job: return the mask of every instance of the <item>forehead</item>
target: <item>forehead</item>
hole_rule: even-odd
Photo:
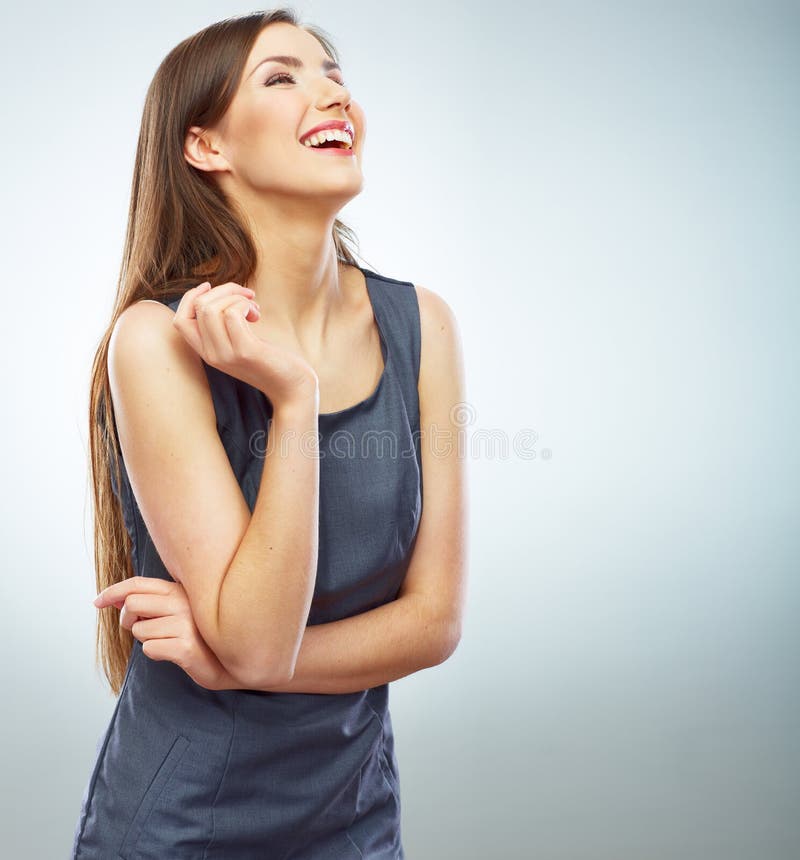
[[[284,22],[276,22],[265,27],[259,34],[248,57],[247,70],[251,68],[263,58],[275,54],[284,54],[295,55],[305,62],[316,63],[327,57],[322,45],[315,37],[303,29]]]

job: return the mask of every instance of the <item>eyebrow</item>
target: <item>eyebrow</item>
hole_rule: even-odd
[[[261,66],[265,63],[270,62],[277,62],[295,68],[302,68],[304,63],[298,58],[293,56],[281,55],[277,55],[262,59],[253,69],[249,74],[248,79]],[[334,61],[329,59],[324,59],[321,64],[322,68],[326,71],[337,69],[341,71],[340,65]]]

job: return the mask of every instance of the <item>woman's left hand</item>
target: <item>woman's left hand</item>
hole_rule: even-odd
[[[133,576],[102,590],[94,602],[95,607],[101,608],[113,605],[121,610],[120,625],[130,630],[133,636],[143,644],[142,650],[147,657],[156,661],[166,660],[177,664],[199,685],[210,690],[240,689],[244,688],[229,673],[202,637],[195,623],[186,591],[180,583],[153,577]]]

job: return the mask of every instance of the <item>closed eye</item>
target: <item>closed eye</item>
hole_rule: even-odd
[[[292,75],[288,73],[278,73],[268,78],[264,85],[266,86],[270,86],[275,83],[279,82],[283,79],[289,82],[294,82],[294,79]],[[332,77],[332,79],[341,86],[345,86],[345,82]]]

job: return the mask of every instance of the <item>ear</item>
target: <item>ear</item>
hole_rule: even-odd
[[[192,126],[187,132],[184,143],[184,156],[188,163],[201,170],[208,171],[224,171],[229,169],[229,164],[219,148],[219,144],[213,140],[208,131],[198,126]]]

